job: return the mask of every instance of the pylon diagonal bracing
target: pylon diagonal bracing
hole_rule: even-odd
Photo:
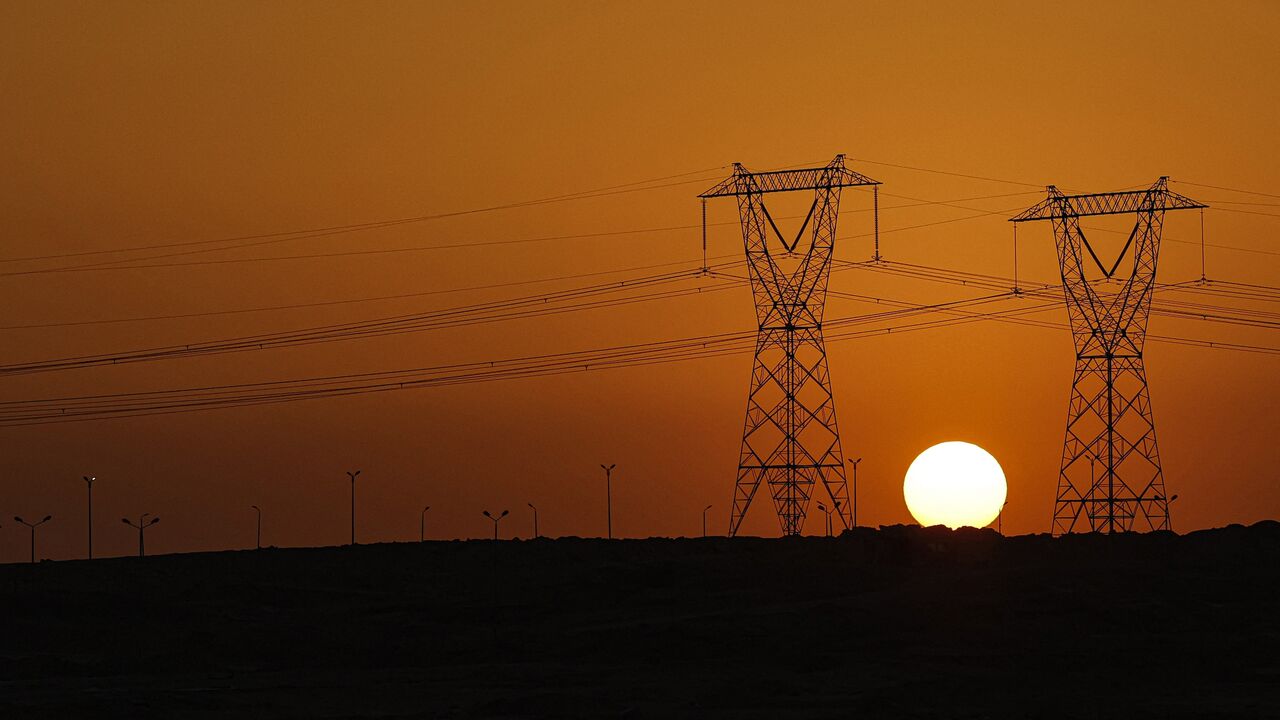
[[[1053,534],[1087,531],[1114,533],[1135,530],[1170,529],[1168,501],[1158,449],[1143,354],[1165,211],[1207,207],[1169,190],[1164,176],[1146,190],[1066,196],[1050,185],[1046,199],[1011,219],[1015,222],[1046,220],[1052,221],[1076,359],[1052,525]],[[1079,217],[1135,213],[1137,222],[1116,259],[1109,267],[1100,259],[1081,230]],[[1085,276],[1090,260],[1105,279],[1120,281],[1119,291],[1104,295]],[[1117,276],[1117,271],[1131,252],[1132,264]]]
[[[834,510],[846,528],[853,525],[827,357],[822,334],[823,312],[833,254],[841,187],[874,186],[880,183],[844,167],[844,155],[838,155],[827,166],[795,170],[753,173],[736,163],[732,175],[699,197],[737,197],[758,329],[739,463],[728,533],[735,536],[762,482],[769,488],[784,535],[800,535],[815,485],[820,486],[830,498]],[[782,235],[765,205],[765,193],[813,191],[814,200],[793,240]],[[782,254],[770,253],[770,231],[782,245]],[[809,247],[797,251],[808,230]]]

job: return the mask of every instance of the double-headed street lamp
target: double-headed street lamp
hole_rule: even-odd
[[[149,513],[143,513],[136,524],[127,518],[122,518],[122,522],[138,530],[139,538],[139,557],[145,557],[144,533],[147,528],[159,522],[160,517],[152,517],[148,520]]]
[[[420,517],[420,542],[425,542],[425,517],[426,513],[430,510],[430,506],[425,506],[421,512]]]
[[[30,528],[30,562],[35,563],[35,532],[37,527],[51,520],[52,516],[48,515],[41,520],[34,523],[30,523],[17,516],[13,517],[16,521]]]
[[[350,520],[351,536],[350,544],[354,546],[356,544],[355,525],[355,492],[356,478],[362,473],[360,469],[355,471],[347,471],[351,484],[351,516]]]
[[[607,504],[607,537],[612,540],[611,517],[611,472],[616,466],[616,464],[605,465],[601,463],[600,467],[605,470],[606,476]]]
[[[527,503],[528,507],[530,507],[533,512],[533,537],[536,539],[540,537],[538,526],[538,509],[531,503]]]
[[[826,536],[830,537],[832,533],[831,510],[821,503],[817,503],[817,506],[820,511],[824,512],[826,524]]]
[[[1166,529],[1172,531],[1172,527],[1170,507],[1178,498],[1178,494],[1173,494],[1168,500],[1166,504]]]
[[[493,522],[494,526],[494,540],[498,540],[498,523],[509,514],[509,510],[503,510],[501,514],[496,517],[486,510],[481,513]]]
[[[858,523],[857,518],[857,500],[858,494],[857,471],[858,465],[862,460],[861,456],[856,459],[847,461],[853,466],[853,489],[852,518],[853,526],[857,527]]]

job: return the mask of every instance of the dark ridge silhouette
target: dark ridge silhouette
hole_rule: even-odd
[[[838,537],[419,542],[308,549],[274,549],[0,566],[0,718],[575,717],[1166,718],[1280,715],[1280,522],[1268,522],[1192,533],[1002,537],[993,531],[897,526],[849,531]]]

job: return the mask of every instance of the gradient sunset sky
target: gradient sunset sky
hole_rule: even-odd
[[[1175,190],[1203,202],[1208,278],[1280,287],[1279,3],[775,3],[7,2],[0,6],[0,365],[163,346],[413,313],[698,267],[701,253],[699,193],[727,175],[732,161],[754,169],[825,163],[846,152],[848,166],[881,181],[882,254],[890,261],[1002,276],[1013,274],[1011,215],[1039,200],[1047,183],[1080,193],[1146,186],[1166,174]],[[252,545],[254,503],[264,508],[264,544],[338,544],[348,539],[348,470],[360,469],[360,537],[366,542],[416,539],[423,505],[432,538],[487,537],[492,527],[480,511],[511,509],[503,534],[531,534],[527,501],[539,506],[544,535],[604,534],[603,463],[614,463],[615,535],[696,535],[706,503],[717,533],[728,523],[751,357],[735,354],[687,362],[152,417],[0,428],[0,562],[26,559],[26,535],[8,517],[55,515],[41,534],[41,555],[62,559],[84,555],[84,474],[95,475],[96,554],[129,554],[137,545],[118,518],[150,511],[164,519],[147,537],[153,553]],[[1049,530],[1074,357],[1067,330],[987,322],[831,342],[828,347],[845,454],[858,458],[861,524],[908,523],[901,478],[915,454],[942,440],[970,440],[995,454],[1010,481],[1006,533]],[[754,329],[750,294],[745,286],[615,307],[363,340],[0,378],[2,401],[207,386],[490,360]],[[1147,367],[1174,528],[1180,531],[1280,517],[1280,355],[1148,342]],[[225,249],[227,243],[158,247],[487,208],[674,175],[643,190]],[[1264,314],[1269,327],[1154,316],[1151,334],[1277,348],[1276,301],[1204,300]],[[832,290],[913,303],[952,301],[988,292],[874,272],[835,272]],[[1200,213],[1169,213],[1160,260],[1160,283],[1201,277]],[[869,193],[845,191],[836,256],[860,262],[872,255]],[[1058,279],[1050,226],[1020,226],[1018,272],[1025,283]],[[709,254],[732,261],[743,253],[734,203],[709,204]],[[1116,253],[1131,219],[1086,222],[1097,245]],[[778,535],[773,507],[759,494],[743,532]],[[830,318],[882,312],[884,305],[832,297]],[[1066,323],[1061,304],[1032,318]],[[804,212],[779,197],[775,217]],[[823,531],[814,509],[806,533]]]

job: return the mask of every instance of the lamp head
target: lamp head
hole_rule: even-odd
[[[818,507],[820,511],[826,512],[826,508],[822,503],[818,503],[817,506]]]
[[[14,516],[14,520],[18,522],[22,523],[25,521],[20,517],[18,516]]]
[[[486,510],[481,513],[486,517],[487,517],[491,519],[494,517],[490,514],[490,512]]]
[[[50,515],[46,515],[41,521],[41,523],[51,520],[52,516]]]
[[[503,510],[499,518],[503,518],[505,517],[509,514],[509,510]]]

